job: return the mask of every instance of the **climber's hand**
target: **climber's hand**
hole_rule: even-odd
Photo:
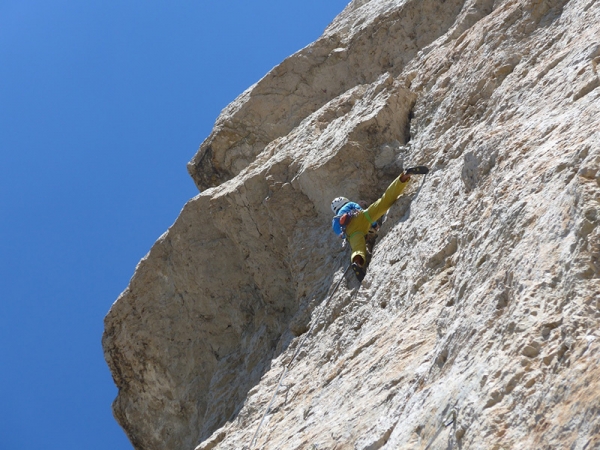
[[[400,176],[400,181],[404,183],[410,180],[411,176],[404,173]]]

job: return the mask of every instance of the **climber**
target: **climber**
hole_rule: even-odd
[[[336,197],[331,204],[331,208],[335,216],[332,221],[332,227],[334,232],[341,237],[347,239],[352,250],[351,259],[352,270],[361,283],[366,273],[365,267],[366,259],[366,245],[365,236],[369,233],[369,229],[378,229],[377,220],[382,217],[397,199],[407,185],[411,175],[428,173],[428,168],[424,166],[418,166],[407,169],[390,184],[383,196],[365,209],[358,204],[350,201],[344,197]]]

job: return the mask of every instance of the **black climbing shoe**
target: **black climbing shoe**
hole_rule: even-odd
[[[362,282],[366,274],[366,272],[364,268],[360,266],[356,263],[352,263],[352,269],[354,272],[359,282]]]
[[[428,173],[429,169],[425,166],[414,166],[416,167],[407,168],[404,173],[408,175],[424,175]]]

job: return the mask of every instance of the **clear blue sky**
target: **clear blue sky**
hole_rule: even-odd
[[[103,318],[132,275],[136,265],[159,236],[172,224],[185,202],[197,193],[185,166],[209,132],[220,110],[280,61],[316,39],[346,4],[347,0],[200,0],[162,1],[0,0],[0,450],[109,450],[132,449],[126,437],[113,418],[110,405],[117,393],[101,350]]]

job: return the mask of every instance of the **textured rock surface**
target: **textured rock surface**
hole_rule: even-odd
[[[257,447],[272,449],[595,448],[600,446],[600,88],[600,3],[596,0],[445,0],[352,1],[318,41],[287,59],[228,106],[188,167],[201,192],[184,207],[179,218],[139,264],[130,284],[107,314],[103,346],[119,392],[113,411],[137,449],[235,449],[249,445],[284,368],[310,325],[315,325],[289,371],[258,436]],[[433,168],[423,184],[415,180],[387,216],[362,287],[348,276],[320,316],[328,290],[340,278],[349,258],[329,229],[329,202],[337,195],[373,201],[404,166],[414,162]]]

